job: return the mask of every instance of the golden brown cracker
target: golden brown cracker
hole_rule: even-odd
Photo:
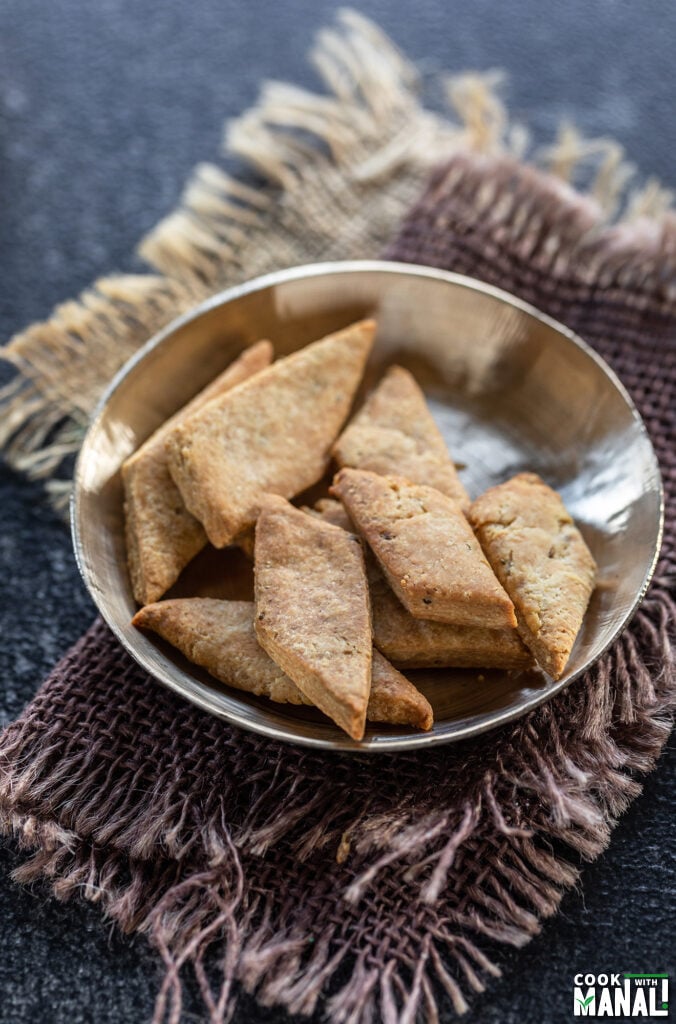
[[[394,594],[371,551],[367,549],[364,554],[370,594],[374,646],[398,668],[476,667],[485,668],[523,669],[532,665],[532,657],[515,628],[499,629],[453,625],[414,618]],[[317,501],[312,512],[337,526],[354,531],[354,527],[340,502],[330,498]]]
[[[134,615],[133,624],[140,628],[151,630],[181,651],[188,659],[204,668],[218,680],[234,688],[281,703],[312,705],[310,701],[259,645],[254,628],[254,602],[220,600],[205,598],[171,599],[147,606]],[[408,725],[427,730],[432,726],[432,710],[426,698],[378,652],[373,651],[371,691],[367,708],[367,720],[374,722]]]
[[[471,522],[493,568],[514,603],[521,636],[541,666],[556,680],[563,674],[595,585],[596,565],[587,545],[559,495],[535,474],[523,473],[487,491],[472,504],[469,515]]]
[[[410,372],[399,366],[392,366],[334,444],[333,454],[339,466],[368,470],[383,475],[393,474],[404,477],[412,482],[433,487],[457,501],[463,509],[469,508],[469,497],[459,478],[446,446],[444,439],[429,410],[424,394]]]
[[[332,445],[349,412],[375,335],[374,321],[362,321],[302,349],[278,361],[232,393],[219,397],[187,419],[171,437],[169,468],[188,509],[201,521],[212,544],[222,548],[255,522],[263,495],[269,493],[291,498],[317,482],[327,469]]]
[[[167,467],[166,444],[173,431],[187,417],[217,396],[233,388],[269,364],[272,358],[272,347],[269,341],[262,341],[247,349],[222,373],[176,414],[151,435],[123,465],[122,476],[125,498],[125,526],[128,562],[134,596],[141,605],[157,600],[171,587],[187,564],[205,546],[207,538],[201,523],[187,510]]]
[[[256,527],[255,562],[256,632],[261,645],[310,700],[355,739],[362,739],[370,688],[372,648],[369,598],[361,544],[355,536],[300,511],[278,496],[263,497]]]
[[[414,617],[453,624],[491,628],[507,628],[517,625],[512,603],[492,571],[457,502],[432,488],[414,484],[400,477],[383,477],[368,471],[345,468],[335,478],[331,493],[339,497],[352,521],[369,545],[395,594]]]

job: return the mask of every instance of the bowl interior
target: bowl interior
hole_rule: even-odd
[[[136,659],[159,680],[201,706],[240,725],[282,739],[325,747],[390,750],[448,741],[482,731],[518,715],[554,693],[599,656],[630,617],[647,584],[660,542],[661,488],[657,462],[641,420],[620,385],[604,364],[568,331],[505,294],[465,278],[429,269],[370,262],[318,266],[281,272],[219,296],[157,335],[121,372],[101,404],[85,440],[78,463],[73,514],[76,552],[83,576],[105,620]],[[277,358],[365,315],[375,315],[379,330],[363,388],[371,387],[387,366],[395,362],[410,368],[423,388],[471,497],[522,470],[533,470],[560,491],[600,566],[598,585],[563,679],[555,683],[539,671],[526,673],[447,670],[410,674],[435,707],[435,728],[429,735],[400,728],[372,727],[358,746],[316,711],[278,705],[225,688],[163,643],[142,634],[129,625],[135,607],[126,566],[120,465],[148,435],[218,373],[246,346],[265,336],[273,341]],[[185,571],[172,594],[250,598],[252,569],[239,551],[206,549]]]

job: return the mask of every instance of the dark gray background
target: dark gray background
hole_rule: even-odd
[[[137,238],[172,206],[193,163],[217,157],[223,120],[253,103],[262,76],[317,85],[304,57],[314,32],[332,17],[334,6],[321,0],[282,3],[182,0],[4,0],[0,6],[0,269],[0,339],[47,313],[56,302],[72,296],[98,275],[133,266],[132,251]],[[513,113],[530,127],[538,142],[549,142],[561,118],[573,119],[585,132],[616,135],[643,172],[674,186],[673,151],[675,5],[668,0],[571,0],[543,3],[538,0],[416,0],[370,0],[361,4],[426,70],[503,67],[510,75],[506,94]],[[525,951],[511,955],[504,980],[495,983],[466,1019],[473,1024],[556,1022],[572,1019],[572,975],[577,972],[668,970],[674,885],[674,846],[670,804],[675,759],[666,752],[641,798],[618,825],[610,850],[584,872],[580,887],[565,899],[561,912]],[[0,1021],[5,1022],[141,1022],[149,1018],[161,970],[143,942],[122,940],[88,905],[57,903],[40,892],[18,889],[7,876],[19,859],[10,845],[0,849]],[[39,490],[2,469],[0,483],[0,722],[15,717],[54,661],[79,634],[94,613],[74,569],[67,532],[42,502]],[[243,1022],[285,1019],[244,1000],[237,1018]],[[189,998],[192,1021],[200,1019],[198,1002]]]

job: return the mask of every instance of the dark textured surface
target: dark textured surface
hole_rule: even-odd
[[[172,205],[193,162],[216,156],[223,120],[252,102],[263,75],[314,83],[303,58],[313,32],[329,18],[333,5],[305,0],[289,6],[174,0],[163,5],[102,0],[89,6],[73,0],[7,0],[0,9],[0,174],[2,182],[0,337],[47,313],[54,302],[72,295],[97,275],[130,264],[136,238]],[[537,5],[534,0],[465,4],[426,0],[412,6],[380,0],[362,5],[417,58],[429,58],[428,69],[503,66],[510,74],[509,105],[543,143],[549,139],[560,117],[574,118],[585,131],[617,135],[645,174],[656,174],[673,186],[670,137],[673,85],[672,42],[676,28],[676,7],[652,0],[649,15],[637,5],[609,2]],[[514,954],[506,977],[484,996],[469,1019],[478,1023],[564,1021],[572,1017],[572,975],[577,971],[644,971],[667,969],[674,886],[671,799],[674,759],[665,754],[640,800],[621,821],[609,851],[584,873],[579,892],[569,894],[560,913],[524,952]],[[64,906],[14,886],[5,876],[18,859],[11,849],[0,850],[0,917],[0,1021],[139,1022],[149,1017],[160,970],[141,939],[130,944],[102,925],[97,910],[74,904]],[[0,478],[0,631],[0,721],[13,717],[30,697],[44,673],[94,615],[76,575],[65,530],[41,502],[39,491],[4,472]],[[240,1007],[239,1020],[279,1019],[247,1002]]]

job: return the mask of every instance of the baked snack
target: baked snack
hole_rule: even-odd
[[[350,518],[373,551],[394,593],[414,617],[464,626],[479,626],[496,629],[514,627],[516,623],[513,605],[492,571],[457,502],[432,488],[414,484],[401,477],[381,476],[368,471],[345,468],[338,473],[330,490],[344,505]]]
[[[491,564],[514,603],[520,633],[539,663],[552,678],[557,679],[563,674],[595,584],[596,565],[591,554],[559,495],[533,473],[523,473],[487,491],[472,504],[469,515],[471,522]]]
[[[347,426],[334,445],[333,454],[339,466],[368,470],[383,475],[393,474],[404,477],[413,482],[433,487],[457,501],[464,510],[469,507],[470,499],[458,476],[442,435],[429,410],[424,394],[410,372],[397,365],[390,367],[376,388]]]
[[[499,629],[453,625],[414,618],[394,594],[371,551],[366,549],[365,562],[370,595],[374,646],[394,664],[400,668],[435,668],[440,667],[524,669],[532,665],[532,657],[515,628]],[[331,498],[318,500],[313,508],[305,511],[320,515],[326,521],[348,530],[355,529],[340,501]]]
[[[254,627],[254,603],[246,601],[230,601],[198,597],[179,599],[170,599],[146,606],[138,611],[131,622],[134,626],[155,632],[181,651],[191,661],[204,668],[217,679],[231,687],[282,703],[302,704],[309,703],[291,680],[261,648],[256,638]]]
[[[354,739],[362,739],[371,682],[372,643],[369,598],[361,543],[354,535],[306,514],[278,496],[263,497],[256,527],[255,567],[256,632],[260,644],[314,705],[330,717]]]
[[[409,371],[393,365],[340,436],[373,342],[375,323],[366,319],[304,348],[270,366],[271,346],[265,341],[252,348],[153,435],[123,466],[130,570],[137,599],[145,604],[132,621],[137,627],[152,629],[225,684],[277,702],[318,707],[355,740],[363,739],[366,720],[431,729],[433,719],[431,704],[398,669],[428,668],[527,669],[535,658],[556,679],[564,670],[594,586],[596,566],[560,497],[533,474],[523,474],[488,492],[471,505],[421,391]],[[237,550],[204,552],[183,574],[174,593],[212,592],[214,596],[157,601],[208,539],[219,548],[236,544],[254,560],[254,572]],[[301,511],[286,500],[322,482],[332,454],[341,466],[327,497]],[[204,561],[208,573],[218,573],[218,591],[203,584]]]
[[[235,391],[216,399],[184,421],[172,434],[169,444],[169,468],[187,507],[203,524],[210,541],[217,547],[225,546],[256,520],[263,494],[272,493],[291,498],[320,479],[328,464],[331,447],[348,414],[373,341],[376,324],[367,319],[308,346],[277,362]]]
[[[206,544],[207,538],[201,523],[188,511],[168,470],[166,451],[167,440],[180,423],[215,397],[230,390],[268,365],[272,359],[272,347],[269,341],[261,341],[247,349],[221,374],[148,438],[122,465],[122,478],[125,496],[125,525],[128,563],[134,596],[138,603],[145,604],[155,601],[171,587],[187,564]]]
[[[367,719],[372,722],[412,726],[428,732],[433,726],[433,710],[427,698],[374,647],[372,655],[372,668],[371,687],[367,709]]]
[[[259,645],[254,630],[254,602],[218,600],[204,597],[168,600],[147,606],[138,612],[132,621],[135,626],[155,632],[181,651],[188,659],[204,668],[218,680],[236,689],[265,697],[275,702],[311,705],[310,701]],[[367,710],[367,720],[375,722],[409,725],[428,731],[433,722],[432,708],[426,698],[378,652],[373,651],[371,690]]]
[[[460,668],[483,668],[524,669],[532,665],[533,659],[515,628],[492,629],[479,626],[461,626],[414,618],[397,598],[374,559],[367,556],[366,561],[372,611],[373,642],[375,647],[399,669],[455,667]]]

